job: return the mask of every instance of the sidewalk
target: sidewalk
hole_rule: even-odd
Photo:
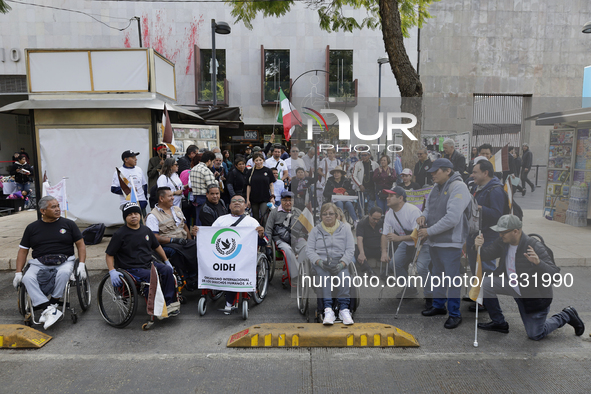
[[[524,209],[524,230],[527,234],[536,233],[543,237],[545,242],[553,250],[557,266],[591,266],[591,226],[582,228],[551,221],[543,218],[541,209]],[[18,247],[25,227],[36,219],[36,211],[26,211],[0,218],[0,270],[15,270]],[[104,237],[101,243],[97,245],[87,246],[87,254],[86,264],[89,270],[101,270],[106,269],[105,256],[105,251],[111,237]]]

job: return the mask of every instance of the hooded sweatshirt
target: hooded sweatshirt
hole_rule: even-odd
[[[427,225],[428,241],[431,246],[440,247],[447,247],[462,248],[466,240],[468,233],[468,222],[465,211],[471,202],[471,197],[469,191],[462,178],[458,172],[454,172],[448,181],[443,185],[436,184],[430,193],[427,200],[426,207],[422,215],[426,218]]]
[[[346,264],[353,263],[355,247],[354,239],[349,224],[340,222],[340,225],[332,235],[327,232],[320,224],[314,227],[309,234],[307,246],[307,256],[312,264],[321,259],[327,261],[329,257],[338,258]]]

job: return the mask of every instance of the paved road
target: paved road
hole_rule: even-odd
[[[444,317],[425,318],[419,315],[422,299],[409,300],[402,306],[400,319],[394,320],[395,302],[391,299],[364,299],[355,318],[357,322],[380,322],[394,325],[416,336],[421,344],[420,348],[368,349],[355,348],[275,349],[228,349],[225,345],[230,335],[256,323],[271,322],[304,322],[288,292],[280,288],[277,276],[264,303],[251,309],[249,321],[243,321],[239,315],[225,316],[210,306],[207,316],[199,317],[197,313],[197,296],[192,293],[180,316],[158,323],[148,332],[141,331],[141,325],[147,318],[142,303],[134,321],[126,329],[115,329],[103,322],[96,304],[73,325],[68,319],[47,330],[54,338],[44,348],[37,350],[0,350],[0,392],[95,393],[117,392],[234,393],[270,392],[309,393],[476,392],[480,393],[515,392],[588,393],[591,387],[591,375],[588,370],[591,348],[588,331],[581,337],[575,337],[572,327],[566,326],[539,343],[527,339],[514,302],[507,299],[502,300],[511,332],[507,335],[479,331],[479,348],[473,348],[474,314],[467,311],[468,303],[461,303],[465,322],[455,330],[443,329]],[[575,281],[573,288],[556,290],[553,313],[572,303],[578,308],[584,320],[591,322],[591,303],[588,299],[591,270],[587,268],[569,268],[562,271],[574,273]],[[11,273],[0,272],[0,324],[20,322]],[[94,292],[103,273],[94,271],[91,276]]]

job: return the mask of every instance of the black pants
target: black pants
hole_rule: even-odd
[[[528,179],[528,175],[531,170],[526,172],[523,168],[521,172],[522,189],[525,190],[526,181],[527,183],[532,189],[533,191],[535,188],[535,184],[534,186],[533,182]]]

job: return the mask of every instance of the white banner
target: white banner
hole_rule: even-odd
[[[52,195],[58,202],[61,210],[61,216],[67,217],[66,211],[68,210],[68,203],[66,189],[66,179],[62,179],[60,182],[53,186],[50,186],[50,183],[47,181],[43,183],[43,189],[42,196]]]
[[[199,288],[239,292],[250,292],[255,290],[256,278],[257,248],[257,232],[255,227],[200,227],[197,236],[197,253],[199,270],[198,274]]]

